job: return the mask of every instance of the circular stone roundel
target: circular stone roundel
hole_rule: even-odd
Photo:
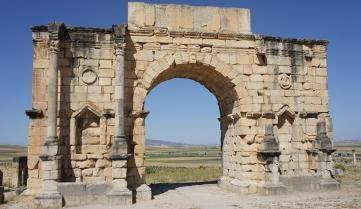
[[[278,76],[278,80],[279,84],[282,89],[288,89],[292,86],[291,77],[286,74],[282,74]]]
[[[95,71],[94,73],[94,71],[90,69],[87,69],[83,71],[82,76],[82,81],[87,84],[89,85],[94,83],[97,79],[97,75]]]

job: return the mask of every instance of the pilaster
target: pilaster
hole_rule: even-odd
[[[124,129],[125,125],[124,102],[124,74],[125,69],[124,65],[125,47],[124,37],[125,37],[125,25],[113,26],[115,41],[114,43],[116,60],[115,71],[115,135],[113,139],[110,156],[110,158],[112,161],[112,176],[113,178],[111,191],[107,194],[110,205],[125,205],[132,204],[133,199],[132,196],[132,191],[129,190],[126,179],[127,175],[127,167],[129,155],[128,150],[128,141],[125,135]]]
[[[59,141],[57,131],[57,118],[58,76],[58,57],[61,50],[62,30],[66,27],[61,23],[51,23],[48,25],[49,41],[48,51],[49,55],[48,82],[48,89],[47,130],[47,136],[44,144],[42,148],[42,153],[40,157],[41,161],[42,183],[42,189],[36,198],[43,208],[58,208],[62,207],[62,197],[57,188],[57,185],[61,177],[61,156],[59,152]]]

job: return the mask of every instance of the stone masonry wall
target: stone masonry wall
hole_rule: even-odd
[[[130,3],[128,26],[125,38],[126,47],[125,52],[125,134],[128,139],[130,158],[128,162],[127,176],[128,186],[134,189],[144,184],[145,120],[148,113],[143,109],[147,94],[157,85],[172,78],[188,78],[199,82],[212,92],[217,99],[220,109],[220,119],[223,169],[220,181],[241,193],[250,193],[261,192],[270,179],[268,174],[272,173],[283,180],[295,177],[332,177],[332,157],[316,149],[316,138],[322,136],[318,124],[326,124],[326,136],[332,140],[332,122],[329,114],[326,55],[327,41],[287,39],[257,35],[250,33],[249,10],[210,8],[203,10],[197,7],[186,7],[163,5],[149,5],[141,3]],[[62,44],[59,63],[58,134],[61,143],[62,165],[62,181],[94,183],[112,181],[112,163],[109,156],[114,130],[114,96],[115,76],[114,29],[78,28],[67,27]],[[35,190],[41,188],[41,179],[39,157],[45,135],[47,112],[47,101],[48,35],[46,26],[33,27],[34,51],[33,80],[33,108],[42,112],[38,117],[32,119],[29,128],[29,156],[28,160],[29,172],[28,187]],[[260,150],[266,138],[266,127],[271,127],[271,135],[275,137],[280,155],[270,163],[278,168],[273,169]],[[173,18],[169,16],[170,12],[178,14],[192,14],[187,18]],[[206,15],[202,16],[197,11],[203,11]]]
[[[181,34],[164,36],[154,35],[140,36],[131,32],[131,40],[135,49],[129,60],[133,60],[135,67],[135,74],[140,77],[141,85],[136,86],[135,91],[133,111],[141,112],[144,102],[144,98],[154,85],[173,77],[185,77],[199,81],[215,93],[221,107],[226,106],[220,97],[233,90],[225,88],[213,88],[211,81],[219,84],[232,83],[236,92],[230,104],[232,108],[221,115],[223,141],[223,176],[242,181],[249,180],[254,183],[253,192],[260,182],[265,182],[265,169],[260,160],[257,152],[264,135],[264,125],[268,123],[274,124],[274,130],[279,139],[282,152],[280,157],[281,175],[317,175],[318,167],[311,162],[306,150],[312,148],[316,135],[316,124],[321,118],[325,118],[331,135],[331,124],[328,111],[327,76],[326,72],[325,53],[326,48],[323,44],[311,45],[307,43],[287,41],[274,39],[269,40],[246,37],[235,40],[226,40],[204,37],[200,35],[196,37],[187,37]],[[136,145],[134,151],[138,169],[143,170],[144,138],[144,118],[136,118],[133,139]],[[184,76],[181,71],[176,71],[174,66],[183,65],[184,70],[195,71]],[[211,73],[209,68],[213,68],[221,74],[206,80]],[[202,75],[200,80],[192,64],[198,64]],[[266,53],[258,55],[259,44]],[[243,183],[233,180],[228,180],[240,185]],[[161,81],[157,81],[157,76],[161,77]],[[164,76],[166,71],[173,71]],[[306,53],[314,53],[312,56]],[[141,171],[133,173],[144,173]]]
[[[61,151],[63,155],[62,174],[63,181],[73,181],[98,182],[111,181],[111,163],[106,156],[110,149],[110,139],[113,134],[114,119],[110,118],[114,111],[113,103],[114,89],[112,85],[114,81],[113,56],[112,33],[100,30],[99,34],[92,31],[73,31],[69,30],[69,40],[62,45],[59,63],[59,84],[58,109],[59,113],[58,120],[58,134],[61,141]],[[33,92],[33,108],[40,110],[44,113],[43,117],[32,119],[29,130],[29,172],[28,187],[38,189],[41,185],[41,176],[39,172],[41,165],[38,157],[41,152],[42,143],[46,136],[47,74],[48,63],[47,56],[47,32],[40,29],[38,33],[33,33],[34,43]],[[82,123],[90,123],[81,128]]]
[[[12,161],[1,161],[0,164],[0,169],[1,175],[0,173],[0,178],[3,178],[1,179],[0,180],[0,186],[4,186],[11,187],[12,177],[13,173],[12,166]]]

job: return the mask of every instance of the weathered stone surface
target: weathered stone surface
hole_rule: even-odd
[[[84,186],[87,200],[97,200],[95,185],[89,197],[89,185],[107,183],[97,189],[103,192],[98,201],[127,204],[134,200],[150,199],[151,191],[144,185],[145,121],[147,113],[144,109],[145,100],[150,91],[160,83],[173,78],[188,78],[199,82],[210,90],[217,99],[221,114],[219,118],[223,145],[222,155],[223,175],[220,181],[220,187],[241,193],[272,192],[283,191],[283,185],[291,189],[298,186],[297,179],[304,183],[306,189],[325,188],[333,187],[331,174],[334,165],[329,155],[332,151],[332,122],[329,114],[327,82],[326,41],[286,39],[252,34],[250,30],[250,16],[249,9],[205,7],[194,7],[185,5],[162,5],[130,2],[129,7],[128,26],[118,25],[110,29],[82,28],[67,29],[64,24],[54,32],[54,25],[33,28],[34,46],[33,93],[33,107],[44,114],[32,117],[29,127],[28,165],[29,171],[28,188],[37,190],[43,186],[42,191],[56,190],[54,185],[63,179],[82,183],[73,187],[80,191],[78,196],[82,197]],[[271,142],[272,149],[265,149],[265,142]],[[136,190],[134,199],[128,187]],[[316,128],[321,122],[323,127],[321,132]],[[311,173],[315,174],[315,178],[305,177]],[[69,202],[77,200],[68,196]],[[51,79],[51,90],[47,91]],[[58,145],[56,137],[63,143]],[[58,37],[65,33],[68,37]]]
[[[82,168],[80,169],[86,168],[90,168],[95,166],[95,161],[93,160],[86,160],[84,161],[78,161],[77,163],[77,167]]]
[[[112,171],[112,177],[116,179],[124,179],[126,178],[127,170],[126,168],[113,168]]]
[[[100,159],[96,161],[95,167],[98,168],[103,168],[108,167],[110,163],[107,161],[103,159]]]
[[[154,26],[158,28],[166,28],[170,31],[176,31],[217,32],[250,33],[250,12],[248,9],[232,8],[202,7],[183,5],[172,5],[150,4],[134,2],[130,2],[128,9],[128,24],[130,28],[140,28]]]

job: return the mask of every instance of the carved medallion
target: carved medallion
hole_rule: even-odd
[[[282,89],[289,89],[292,85],[291,77],[286,74],[282,74],[278,76],[278,80],[279,84]]]
[[[97,79],[97,75],[95,71],[94,73],[94,71],[90,69],[87,69],[83,71],[82,76],[82,81],[86,84],[90,85],[94,83]]]

